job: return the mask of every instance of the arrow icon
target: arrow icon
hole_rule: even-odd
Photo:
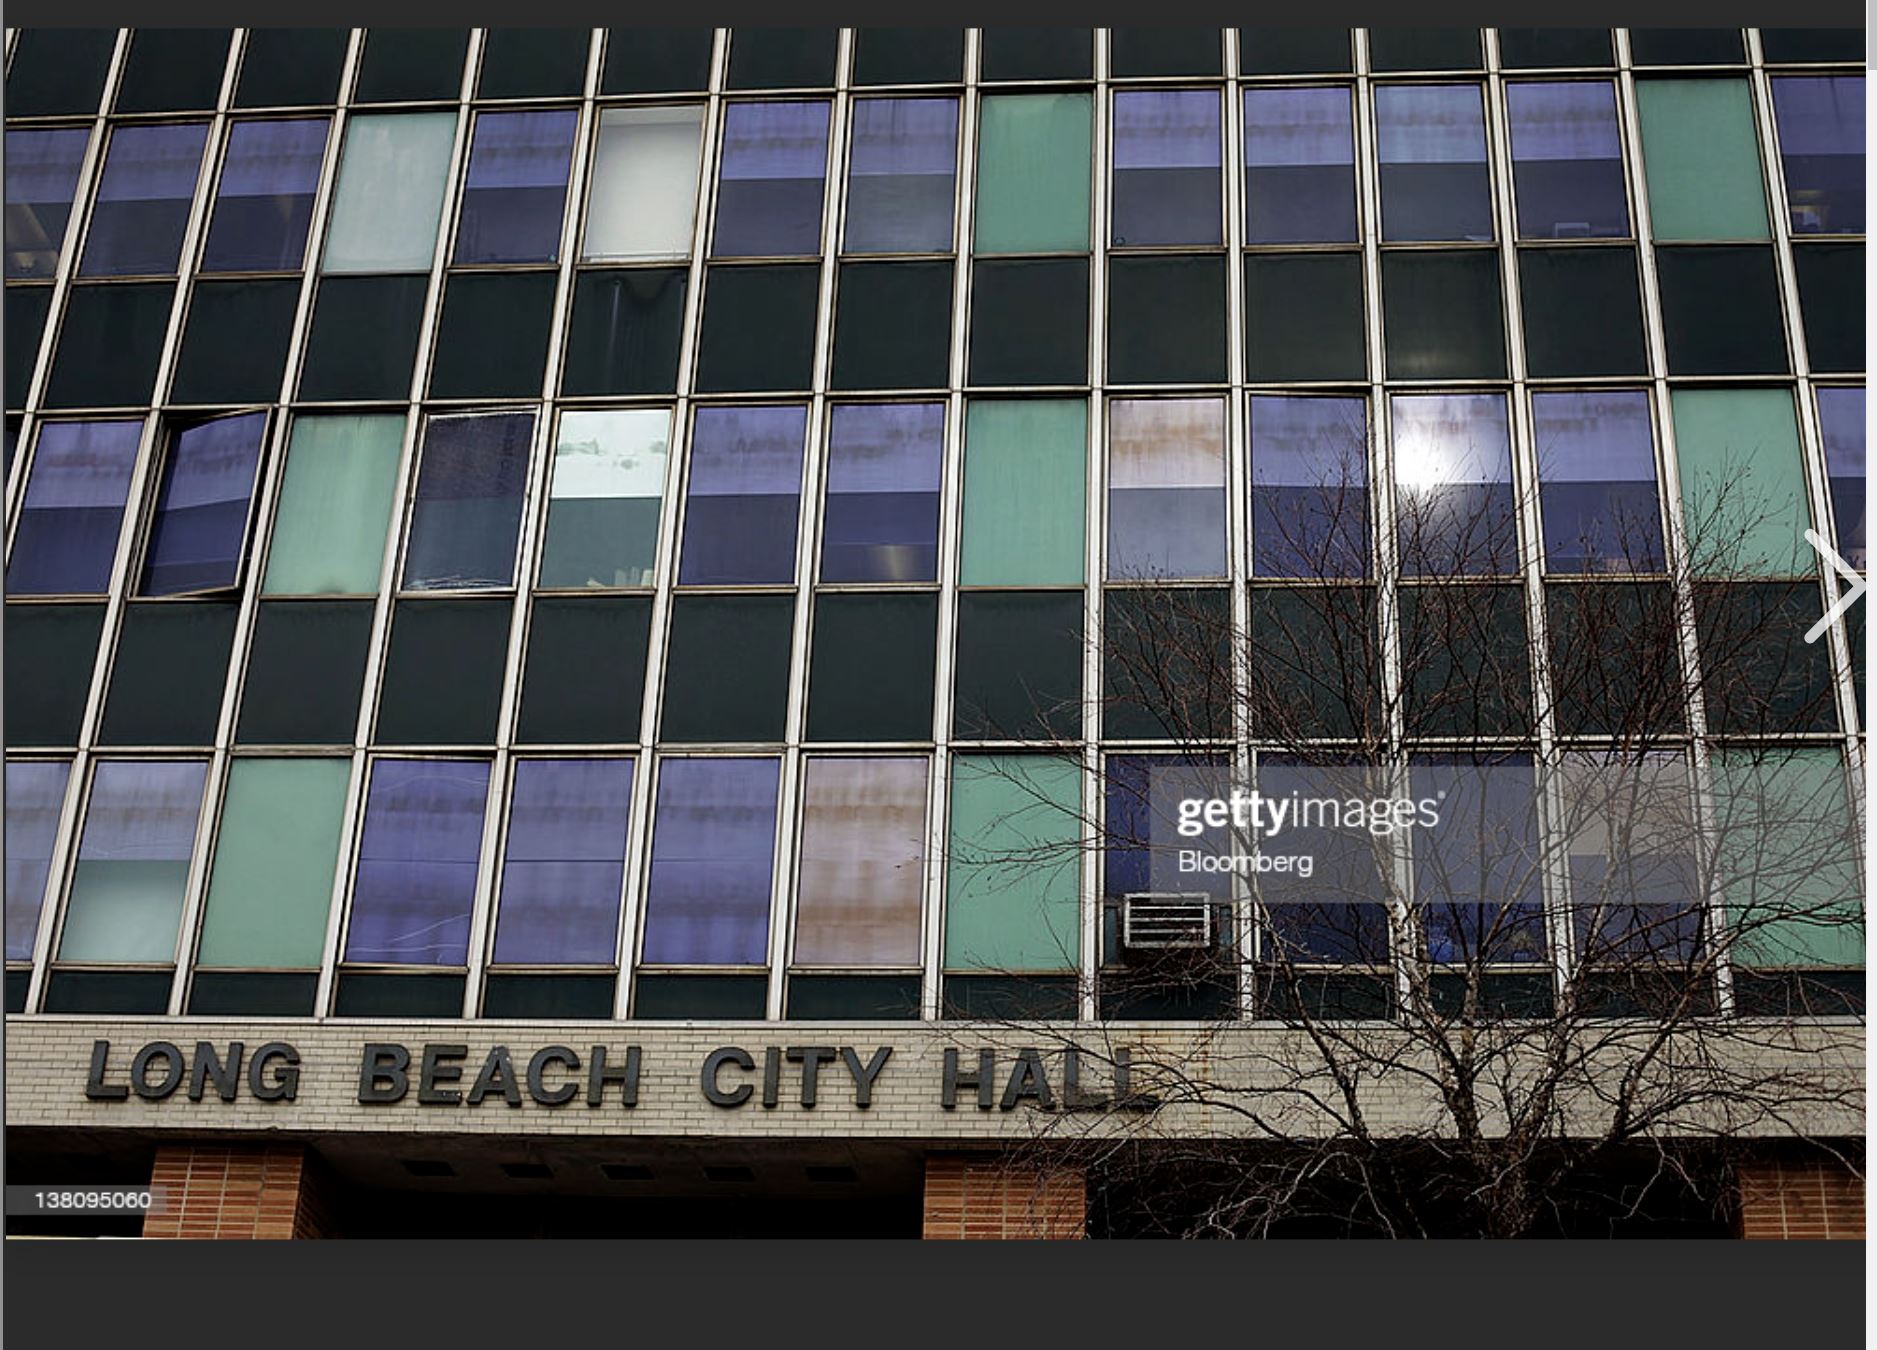
[[[1840,594],[1838,599],[1805,634],[1805,641],[1809,644],[1815,642],[1831,622],[1847,611],[1850,606],[1863,596],[1867,584],[1865,578],[1849,566],[1815,529],[1807,528],[1804,533],[1807,542],[1824,558],[1848,585]]]

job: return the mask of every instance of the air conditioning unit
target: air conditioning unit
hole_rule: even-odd
[[[1203,893],[1136,893],[1123,896],[1121,908],[1121,944],[1125,950],[1207,949],[1213,945],[1213,900]]]

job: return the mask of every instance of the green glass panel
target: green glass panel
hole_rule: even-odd
[[[986,96],[981,103],[974,250],[979,254],[1085,250],[1089,247],[1091,102],[1088,93]]]
[[[399,465],[405,420],[401,414],[301,416],[293,426],[263,591],[267,594],[373,594],[377,591]]]
[[[1696,572],[1705,575],[1784,575],[1812,571],[1811,550],[1802,536],[1810,521],[1792,394],[1780,389],[1677,389],[1671,395],[1690,561]]]
[[[425,272],[431,267],[450,169],[457,116],[454,112],[365,114],[354,117],[347,128],[321,270],[328,273]]]
[[[1081,777],[1077,763],[1052,756],[960,756],[953,761],[951,807],[951,855],[948,861],[945,960],[947,970],[1047,971],[1074,970],[1079,962],[1079,832]]]
[[[1740,967],[1861,966],[1864,961],[1861,880],[1857,858],[1855,829],[1840,752],[1830,747],[1796,749],[1721,751],[1714,756],[1715,834],[1719,847],[1718,876],[1728,919],[1735,935],[1732,960]]]
[[[1648,80],[1638,84],[1637,95],[1652,223],[1656,240],[1755,240],[1768,238],[1768,223],[1749,87],[1744,79]]]
[[[264,758],[233,761],[221,817],[197,963],[206,967],[317,968],[322,957],[350,771],[348,759]]]
[[[961,582],[968,585],[1075,585],[1083,581],[1087,407],[1082,399],[973,401],[967,409],[966,427]]]

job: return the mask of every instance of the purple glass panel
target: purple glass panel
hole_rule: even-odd
[[[483,113],[477,118],[464,189],[453,261],[458,264],[551,261],[558,256],[565,197],[577,116],[573,110]]]
[[[175,274],[207,133],[206,123],[119,126],[112,135],[92,213],[79,272],[87,276]]]
[[[1626,237],[1630,232],[1614,88],[1608,81],[1550,83],[1513,83],[1506,85],[1519,237],[1527,239]]]
[[[301,266],[327,139],[328,119],[322,118],[238,122],[231,129],[202,261],[203,272],[297,270]]]
[[[773,758],[680,758],[667,760],[660,766],[642,959],[647,964],[704,965],[765,965],[780,762]]]
[[[1368,456],[1367,404],[1364,398],[1261,396],[1252,398],[1250,419],[1253,573],[1265,577],[1361,577],[1368,572],[1367,460]]]
[[[1385,241],[1492,240],[1492,210],[1481,88],[1475,84],[1382,86],[1375,91],[1383,235]]]
[[[1495,394],[1461,395],[1392,395],[1390,404],[1397,499],[1398,534],[1402,570],[1409,575],[1470,575],[1504,573],[1517,569],[1517,542],[1512,490],[1506,407],[1503,396]]]
[[[119,532],[142,430],[140,421],[54,422],[41,426],[6,576],[8,594],[99,594],[108,590]]]
[[[1639,391],[1536,393],[1532,400],[1547,569],[1554,572],[1658,572],[1664,565],[1652,431],[1647,395]]]
[[[1252,88],[1244,92],[1247,243],[1353,242],[1357,237],[1352,100],[1347,87],[1290,89]]]
[[[1430,755],[1411,759],[1411,796],[1437,802],[1438,825],[1416,827],[1411,836],[1415,905],[1425,924],[1430,958],[1442,963],[1539,961],[1545,954],[1535,783],[1532,762],[1526,754],[1489,757]]]
[[[839,405],[832,410],[820,577],[823,582],[935,581],[945,410],[941,403]]]
[[[807,411],[801,404],[768,406],[700,408],[695,415],[689,468],[679,583],[688,585],[785,584],[794,580],[797,525]]]
[[[1316,807],[1310,815],[1299,805],[1296,824],[1259,838],[1262,850],[1278,856],[1307,856],[1313,859],[1308,877],[1296,871],[1258,876],[1258,892],[1267,907],[1269,929],[1262,935],[1264,959],[1277,963],[1383,964],[1389,960],[1387,907],[1392,887],[1383,870],[1389,858],[1365,825]],[[1384,768],[1351,759],[1307,759],[1260,753],[1257,765],[1257,788],[1262,797],[1316,803],[1363,803],[1391,797]]]
[[[862,99],[855,102],[846,209],[845,246],[850,253],[945,252],[952,247],[958,107],[956,99]]]
[[[466,959],[490,766],[484,761],[382,759],[373,766],[344,958],[350,962],[461,966]]]
[[[1861,387],[1831,387],[1818,389],[1818,404],[1835,525],[1837,550],[1850,566],[1860,569],[1867,567],[1865,390]]]
[[[267,419],[265,412],[217,419],[184,429],[176,435],[166,462],[147,548],[140,595],[158,596],[225,588],[237,583],[243,556],[251,501]]]
[[[1113,241],[1117,245],[1213,244],[1221,241],[1221,106],[1216,90],[1133,90],[1116,93],[1114,103]]]
[[[29,960],[32,955],[53,844],[55,840],[70,765],[68,760],[48,761],[10,761],[5,764],[4,897],[5,954],[6,960]]]
[[[634,766],[630,759],[523,759],[515,767],[494,954],[497,963],[611,965],[614,961]]]
[[[405,590],[443,590],[506,587],[513,582],[523,492],[526,481],[534,418],[530,412],[433,418],[427,423],[402,581]]]
[[[1863,234],[1866,228],[1865,142],[1865,81],[1863,76],[1780,77],[1772,81],[1773,99],[1793,232],[1811,234]]]
[[[723,149],[712,249],[713,257],[793,256],[818,254],[829,137],[829,104],[825,101],[735,103],[725,108]]]
[[[80,128],[5,131],[4,219],[5,275],[7,279],[51,277],[55,273],[90,129]]]

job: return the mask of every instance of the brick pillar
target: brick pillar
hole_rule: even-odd
[[[1077,1239],[1086,1236],[1086,1198],[1084,1173],[1080,1167],[1044,1167],[1016,1164],[997,1154],[931,1154],[926,1159],[923,1236],[927,1239]]]
[[[287,1239],[320,1237],[327,1231],[327,1214],[315,1160],[307,1148],[301,1144],[185,1142],[158,1146],[151,1183],[167,1192],[166,1212],[146,1215],[142,1235],[147,1238],[215,1239]]]
[[[1844,1165],[1831,1159],[1779,1157],[1775,1156],[1742,1163],[1737,1168],[1739,1193],[1738,1236],[1747,1239],[1863,1239],[1865,1235],[1863,1180]]]

